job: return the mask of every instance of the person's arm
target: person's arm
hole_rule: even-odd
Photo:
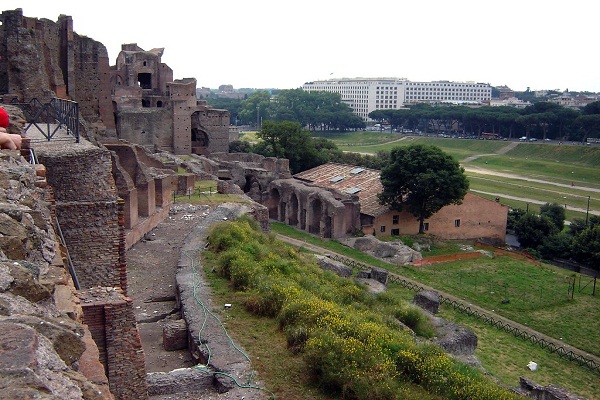
[[[0,128],[0,148],[5,149],[16,150],[21,148],[22,138],[19,134],[10,134],[6,132],[4,128]]]

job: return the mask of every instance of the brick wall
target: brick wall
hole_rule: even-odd
[[[148,399],[148,393],[144,355],[134,313],[132,300],[124,295],[118,289],[107,287],[97,287],[79,292],[83,311],[83,322],[88,326],[93,338],[97,345],[102,363],[108,376],[110,389],[116,399]]]
[[[429,228],[425,233],[434,235],[444,239],[478,239],[482,238],[495,240],[503,243],[505,239],[508,207],[498,202],[492,201],[473,194],[467,193],[461,205],[449,205],[444,207],[428,219],[425,220]],[[377,236],[386,236],[392,234],[392,230],[397,229],[399,235],[411,235],[418,234],[419,222],[416,218],[406,211],[401,212],[391,211],[377,217],[373,225],[362,229],[366,234],[370,234],[374,231]],[[398,216],[398,222],[394,223],[394,215]]]
[[[0,93],[8,93],[26,103],[34,97],[45,103],[55,96],[62,98],[70,98],[79,103],[82,116],[89,122],[101,122],[109,129],[114,129],[110,80],[110,68],[107,50],[103,44],[87,37],[77,35],[73,30],[73,17],[61,15],[56,22],[45,19],[25,17],[20,10],[2,12],[1,20],[3,28],[0,33],[0,40],[5,46],[0,47],[0,56],[4,62],[0,66]]]
[[[112,163],[109,151],[83,142],[74,146],[56,147],[52,146],[35,148],[39,159],[46,167],[48,183],[54,188],[56,203],[56,211],[81,287],[88,288],[95,286],[115,286],[126,290],[126,278],[124,248],[121,242],[124,233],[123,218],[119,216],[123,209],[123,205],[119,203],[111,170]]]

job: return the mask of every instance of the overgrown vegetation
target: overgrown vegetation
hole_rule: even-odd
[[[369,296],[363,289],[352,282],[323,271],[292,248],[277,242],[273,237],[257,232],[245,218],[234,222],[221,223],[213,226],[209,238],[211,252],[215,253],[218,272],[229,280],[236,291],[245,293],[245,307],[255,314],[276,319],[287,338],[287,343],[291,351],[302,355],[310,369],[309,373],[313,380],[323,391],[337,394],[349,399],[382,399],[423,398],[423,388],[432,394],[428,398],[441,397],[455,399],[509,399],[517,397],[476,370],[454,361],[437,346],[426,344],[419,346],[408,333],[398,328],[398,320],[419,329],[419,316],[406,304],[389,295]]]
[[[540,207],[539,215],[519,209],[514,209],[509,212],[508,227],[514,231],[522,247],[533,250],[533,253],[548,260],[561,259],[572,259],[592,269],[600,270],[600,217],[595,215],[587,216],[585,220],[581,219],[574,219],[567,229],[564,229],[565,210],[561,205],[547,203]]]

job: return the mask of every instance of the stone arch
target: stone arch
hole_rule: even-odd
[[[316,198],[309,204],[308,214],[308,229],[309,233],[316,234],[320,234],[321,225],[321,221],[323,213],[322,209],[324,205],[320,199]]]
[[[200,112],[194,112],[191,117],[191,152],[194,154],[208,154],[208,150],[210,143],[210,138],[207,132],[200,123]]]
[[[245,177],[245,181],[243,189],[243,192],[247,194],[251,198],[256,201],[260,202],[261,198],[262,189],[259,181],[254,175],[248,174]]]
[[[269,213],[269,218],[271,219],[278,220],[279,210],[279,205],[281,198],[281,196],[279,190],[275,188],[273,188],[269,193],[269,197],[267,206]]]
[[[288,224],[292,226],[297,226],[299,221],[298,220],[298,214],[299,204],[298,199],[296,195],[296,193],[292,193],[289,200],[288,205],[289,210],[288,215]]]
[[[163,102],[160,100],[158,100],[157,103],[157,108],[162,108],[163,106]]]

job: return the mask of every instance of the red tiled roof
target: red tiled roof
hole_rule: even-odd
[[[328,163],[294,175],[293,177],[302,181],[309,182],[321,187],[331,188],[343,193],[354,194],[359,197],[361,208],[361,213],[372,216],[377,216],[382,214],[390,209],[386,206],[379,205],[377,195],[382,192],[383,187],[380,181],[380,171],[351,165],[332,163]]]

